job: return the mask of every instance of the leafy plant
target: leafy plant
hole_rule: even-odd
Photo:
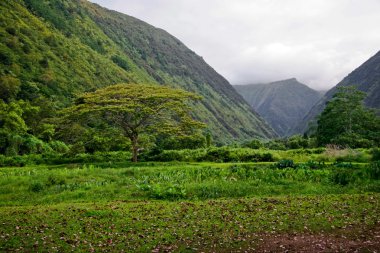
[[[293,160],[289,160],[288,159],[284,160],[281,160],[276,163],[275,166],[276,167],[279,169],[292,168],[296,168],[296,165],[295,165]]]

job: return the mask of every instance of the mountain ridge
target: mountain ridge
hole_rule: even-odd
[[[337,91],[338,87],[345,86],[356,86],[360,90],[366,93],[367,95],[364,101],[364,103],[367,107],[375,109],[380,113],[380,51],[379,51],[350,73],[340,82],[326,93],[310,110],[305,116],[298,126],[292,131],[297,132],[304,132],[308,131],[308,128],[314,126],[316,118],[324,109],[329,100],[331,100],[333,96]]]
[[[291,131],[320,97],[320,93],[299,82],[295,77],[283,80],[265,84],[237,85],[234,86],[237,91],[245,98],[248,103],[264,117],[280,136],[288,136],[294,133]]]
[[[71,103],[77,94],[117,83],[149,83],[164,84],[194,92],[203,96],[203,101],[194,105],[194,116],[208,124],[215,141],[224,143],[251,138],[269,139],[275,136],[274,132],[266,123],[244,100],[233,88],[226,79],[220,75],[199,56],[189,49],[179,40],[162,29],[158,29],[141,20],[102,7],[84,0],[54,0],[50,1],[30,0],[7,1],[0,2],[2,28],[0,32],[0,56],[10,62],[0,64],[3,77],[11,76],[22,84],[20,95],[24,94],[27,99],[31,99],[27,90],[34,89],[33,96],[41,96],[58,101],[61,107]]]

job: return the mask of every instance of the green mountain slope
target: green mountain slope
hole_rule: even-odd
[[[0,2],[0,61],[1,83],[12,82],[21,85],[17,98],[29,100],[42,96],[58,102],[58,106],[68,105],[77,94],[120,82],[133,83],[157,83],[185,89],[199,94],[204,97],[202,102],[194,105],[194,117],[208,124],[211,133],[218,143],[254,137],[266,139],[275,136],[274,131],[250,107],[225,79],[212,69],[205,61],[168,33],[132,17],[105,9],[99,6],[83,0],[5,0]]]
[[[235,88],[258,113],[263,116],[276,132],[281,136],[286,136],[292,134],[291,130],[302,120],[304,116],[310,109],[321,97],[320,93],[299,82],[295,78],[266,84],[246,85],[236,85]]]
[[[296,132],[306,132],[310,126],[314,124],[316,118],[324,109],[327,103],[333,96],[337,92],[337,88],[341,86],[350,86],[354,85],[360,90],[366,93],[367,95],[364,102],[367,107],[373,108],[379,110],[380,108],[380,51],[352,72],[346,77],[338,84],[327,92],[311,109],[306,115],[300,123],[293,131]]]

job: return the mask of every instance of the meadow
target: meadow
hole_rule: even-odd
[[[56,252],[69,251],[96,252],[100,251],[133,252],[243,252],[271,250],[276,251],[296,251],[320,248],[320,251],[348,251],[352,250],[371,251],[379,248],[380,224],[380,165],[372,151],[362,150],[337,155],[326,152],[300,151],[267,151],[275,161],[216,162],[206,161],[175,161],[165,162],[149,161],[137,163],[116,160],[105,162],[99,158],[97,162],[29,165],[21,167],[0,167],[0,251],[21,251]],[[228,157],[235,157],[237,152],[231,152]],[[316,160],[307,160],[308,155]],[[211,161],[210,152],[205,151]]]

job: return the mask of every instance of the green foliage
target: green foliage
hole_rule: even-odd
[[[83,119],[98,117],[102,119],[110,125],[119,128],[122,132],[124,136],[130,139],[132,146],[133,160],[137,162],[138,149],[140,148],[140,139],[142,134],[161,134],[171,135],[176,134],[185,136],[193,134],[195,129],[204,127],[204,124],[193,120],[189,113],[188,100],[196,100],[201,98],[192,93],[177,89],[157,85],[119,84],[98,90],[92,93],[88,93],[78,98],[76,105],[61,111],[65,118],[75,122]]]
[[[35,110],[36,108],[31,106],[27,103],[21,100],[19,101],[13,101],[9,103],[5,103],[4,101],[0,100],[0,129],[8,133],[25,134],[28,128],[23,118],[24,113],[29,110]]]
[[[354,178],[353,171],[349,170],[341,169],[336,169],[331,176],[331,180],[334,184],[338,184],[344,186],[348,185]]]
[[[11,98],[4,93],[11,93],[15,100],[23,100],[39,106],[43,98],[54,102],[53,110],[71,105],[76,95],[117,83],[162,83],[178,88],[184,88],[195,93],[205,95],[208,99],[199,103],[190,103],[195,119],[202,121],[207,121],[213,138],[218,142],[223,143],[231,142],[235,137],[241,139],[256,136],[264,139],[275,134],[265,124],[252,113],[248,105],[243,102],[230,85],[199,57],[172,36],[143,22],[128,16],[112,12],[86,1],[56,0],[21,0],[19,1],[1,1],[0,6],[2,25],[0,29],[0,90],[5,94],[0,94],[3,99]],[[41,136],[36,123],[53,115],[39,114],[39,117],[30,117],[27,123],[30,133],[45,140],[51,137]],[[235,122],[242,126],[238,129],[230,126]],[[98,146],[84,148],[94,151]],[[105,149],[114,149],[114,147],[106,147]],[[86,144],[87,140],[79,140]]]
[[[260,140],[254,139],[253,140],[246,142],[245,141],[242,145],[242,147],[246,147],[254,149],[259,149],[265,146],[263,144]]]
[[[275,164],[275,165],[276,168],[281,169],[290,168],[294,168],[297,166],[295,165],[293,160],[281,160],[279,161]]]
[[[283,141],[279,139],[275,140],[271,140],[268,142],[264,143],[264,147],[272,150],[286,150],[286,147],[284,141]]]
[[[72,164],[56,166],[45,166],[18,168],[8,168],[0,169],[1,176],[0,183],[0,206],[5,204],[7,198],[12,198],[15,205],[29,205],[80,201],[76,195],[82,193],[86,201],[91,201],[134,200],[159,199],[171,200],[186,199],[192,200],[279,195],[300,194],[322,194],[372,192],[379,191],[378,165],[364,166],[344,164],[328,165],[314,169],[298,166],[294,169],[287,166],[280,169],[269,164],[261,164],[247,163],[243,164],[185,163],[141,163],[136,165],[125,160],[121,163],[111,162],[121,158],[123,154],[115,153],[107,156],[82,154],[71,160],[78,164]],[[41,192],[45,194],[30,196],[30,192]],[[88,165],[88,162],[98,162],[102,163]],[[8,192],[17,186],[19,190]]]
[[[376,161],[370,164],[367,169],[367,173],[368,173],[370,178],[374,180],[380,180],[380,161],[378,161],[380,160]]]
[[[369,252],[378,249],[379,245],[374,228],[379,219],[379,194],[340,194],[336,195],[300,196],[290,196],[255,198],[225,199],[206,201],[123,201],[105,202],[69,203],[54,205],[0,207],[0,222],[8,225],[0,227],[0,235],[4,238],[0,242],[0,248],[8,252],[17,251],[21,246],[24,251],[43,251],[47,248],[53,248],[60,252],[66,252],[74,250],[79,252],[102,251],[150,252],[155,251],[185,252],[206,251],[214,252],[265,251],[284,251],[288,245],[295,251],[312,251],[320,245],[331,244],[328,249],[337,247],[344,252],[359,250]],[[305,238],[298,247],[288,237]],[[283,239],[290,242],[284,246],[271,242]],[[318,240],[305,244],[313,239],[318,235]],[[41,195],[44,193],[35,193],[30,195]]]
[[[310,148],[309,139],[304,137],[300,135],[295,135],[290,137],[289,137],[286,142],[288,148],[293,149],[306,148]]]
[[[44,190],[44,186],[41,182],[37,181],[32,183],[31,182],[30,188],[29,186],[30,191],[37,193],[40,192]]]
[[[206,149],[186,150],[164,150],[150,156],[148,154],[145,160],[152,161],[192,161],[227,162],[271,162],[275,160],[274,155],[269,152],[261,150],[246,149],[234,148],[222,147],[220,148],[214,147]]]
[[[115,55],[111,57],[112,61],[120,67],[125,70],[128,71],[130,70],[130,68],[128,64],[128,61],[118,55]]]
[[[169,183],[165,183],[167,184],[157,184],[152,186],[148,184],[137,185],[138,188],[147,193],[147,194],[150,198],[157,199],[174,200],[185,199],[186,197],[186,190],[182,187],[178,185],[173,185]]]
[[[340,87],[339,90],[334,97],[327,105],[325,109],[320,116],[318,120],[318,125],[316,135],[319,145],[333,144],[355,148],[360,147],[370,147],[376,145],[380,142],[380,118],[372,111],[364,107],[362,103],[365,96],[365,94],[357,90],[353,87]]]
[[[199,132],[192,135],[182,136],[161,135],[157,136],[155,143],[159,149],[164,150],[174,150],[189,149],[193,149],[204,148],[207,144],[207,134],[205,138],[205,136],[204,136]]]
[[[380,161],[380,150],[379,148],[376,148],[372,149],[371,153],[372,155],[372,161]]]
[[[20,90],[20,80],[12,76],[8,75],[2,75],[4,76],[0,76],[0,99],[1,99],[6,102],[11,100],[14,99]]]

